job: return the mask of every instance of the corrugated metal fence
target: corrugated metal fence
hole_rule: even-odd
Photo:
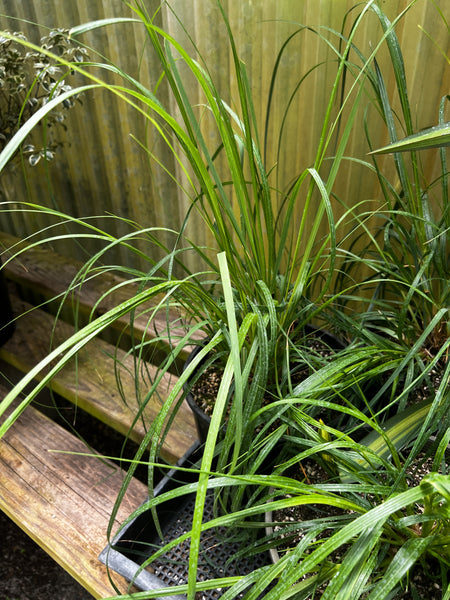
[[[130,226],[106,215],[135,222],[142,227],[168,227],[178,230],[189,202],[170,176],[180,174],[172,156],[138,113],[104,90],[85,93],[82,106],[73,109],[67,119],[63,147],[49,164],[26,169],[26,177],[17,169],[2,174],[1,186],[10,201],[25,201],[56,208],[77,217],[102,215],[102,226],[113,233],[126,233]],[[277,163],[279,182],[287,186],[295,174],[312,164],[335,66],[331,63],[311,73],[302,86],[284,133],[281,150],[277,150],[278,133],[289,97],[300,79],[314,65],[331,57],[314,31],[304,31],[292,45],[292,50],[281,64],[268,134],[270,143],[268,163]],[[287,36],[302,22],[334,38],[322,25],[339,31],[344,13],[357,2],[346,0],[246,0],[239,2],[229,0],[223,3],[234,32],[239,53],[246,65],[254,92],[255,106],[262,133],[271,75],[277,53]],[[405,58],[411,102],[415,112],[417,129],[436,123],[439,99],[450,90],[449,68],[441,52],[448,53],[449,37],[435,5],[445,13],[445,1],[418,0],[397,28]],[[186,40],[185,28],[206,60],[225,98],[232,104],[236,90],[225,29],[214,0],[172,0],[170,9],[164,5],[160,15],[163,25],[178,38]],[[78,0],[74,2],[55,0],[0,0],[0,28],[11,31],[23,30],[34,42],[49,28],[74,26],[84,22],[110,17],[133,16],[121,0]],[[151,89],[158,81],[159,69],[145,42],[143,26],[123,23],[82,35],[82,41],[99,52],[99,58],[90,50],[91,59],[100,60],[102,54]],[[368,171],[348,162],[337,180],[336,192],[344,201],[374,198],[371,208],[376,206],[378,191]],[[52,223],[56,219],[21,210],[0,216],[0,227],[22,236],[28,235]],[[368,19],[356,42],[367,54],[380,38],[381,30],[375,19]],[[359,160],[368,158],[361,111],[359,124],[349,142],[348,153]],[[154,149],[159,147],[165,170],[153,167],[134,136]],[[424,169],[430,181],[437,172],[437,152],[431,151],[422,155]],[[372,134],[374,147],[386,143],[387,136],[379,118],[374,116]],[[382,4],[392,18],[406,8],[405,0],[391,0]],[[395,94],[394,80],[387,68],[386,53],[383,49],[378,60],[385,73],[389,92]],[[191,231],[199,244],[210,242],[200,222],[194,222]],[[134,259],[118,250],[114,259],[132,265]],[[154,0],[145,0],[145,6],[151,14],[159,4]],[[387,173],[391,173],[392,156],[382,160]],[[92,252],[96,243],[83,242],[82,246]],[[192,102],[202,101],[193,87]],[[82,247],[69,250],[84,256]],[[76,85],[78,78],[75,74],[69,83]]]

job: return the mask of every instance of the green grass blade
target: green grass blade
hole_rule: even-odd
[[[360,446],[365,446],[378,460],[386,460],[392,453],[393,447],[397,452],[406,445],[417,433],[423,425],[425,418],[428,414],[432,404],[432,401],[425,401],[416,406],[413,406],[388,420],[383,426],[383,433],[381,434],[377,431],[373,431],[360,442]],[[360,464],[361,468],[369,469],[373,468],[372,461],[361,457],[355,461]],[[354,476],[341,473],[341,479],[344,483],[354,481]]]
[[[230,337],[231,351],[223,373],[222,379],[215,402],[201,464],[201,471],[199,477],[192,526],[191,542],[189,558],[188,600],[194,600],[196,592],[197,574],[204,509],[210,471],[215,451],[218,436],[228,396],[228,391],[234,377],[238,398],[242,403],[242,389],[239,348],[239,339],[231,287],[227,266],[225,253],[221,253],[218,257],[222,278],[222,283],[224,291],[228,318],[228,328]]]
[[[5,146],[0,154],[0,173],[16,152],[20,146],[38,123],[54,108],[70,97],[74,96],[92,89],[101,87],[97,84],[91,84],[89,85],[81,86],[62,93],[45,104],[39,109],[25,122],[11,139]]]
[[[400,548],[389,565],[382,579],[370,594],[367,600],[385,600],[387,595],[407,574],[410,569],[433,542],[433,536],[426,538],[416,538],[408,539]]]
[[[103,27],[117,24],[122,23],[137,23],[142,25],[142,21],[140,19],[121,17],[117,18],[111,18],[101,19],[82,24],[78,26],[72,27],[69,31],[69,38],[73,38],[77,36],[97,29]]]
[[[419,150],[444,147],[450,146],[450,123],[443,123],[406,137],[397,142],[371,152],[374,155],[401,152],[407,152],[415,150]]]

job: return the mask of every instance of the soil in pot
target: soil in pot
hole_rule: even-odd
[[[198,435],[201,442],[205,442],[218,391],[220,386],[222,373],[216,366],[212,365],[204,371],[194,385],[190,387],[186,397],[188,403],[195,416]],[[342,350],[345,346],[341,340],[324,330],[308,325],[306,329],[306,334],[304,340],[305,347],[310,353],[325,359],[331,360],[336,351]],[[298,384],[311,374],[311,368],[306,363],[302,366],[297,365],[291,376],[292,384]],[[197,347],[186,361],[187,366],[201,348]],[[273,398],[269,391],[266,398],[263,402],[269,404]]]
[[[280,555],[297,545],[306,533],[299,525],[306,521],[326,517],[333,521],[345,519],[343,526],[347,523],[352,514],[331,506],[317,505],[303,505],[275,511],[265,516],[268,526],[266,530],[269,534],[278,533],[279,542],[276,549],[269,551],[272,561],[278,560]],[[420,599],[429,600],[442,600],[441,569],[437,561],[428,560],[425,567],[418,562],[411,571],[408,581],[408,589],[397,593],[393,600],[410,600],[412,586]],[[314,484],[330,482],[330,476],[321,466],[311,459],[307,459],[301,463],[298,469],[289,473],[289,475],[305,483]],[[407,481],[409,488],[419,485],[424,476],[428,474],[432,467],[433,457],[426,458],[422,453],[411,466],[407,474]],[[349,545],[344,545],[328,556],[330,560],[335,563],[341,562],[345,553],[349,549]],[[324,530],[317,536],[317,540],[325,539],[334,531],[330,528]],[[312,599],[319,600],[326,586],[318,587]],[[271,522],[276,524],[271,528]]]

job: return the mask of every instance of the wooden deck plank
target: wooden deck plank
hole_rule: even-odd
[[[106,568],[97,558],[107,542],[106,533],[109,520],[124,474],[120,469],[111,463],[92,457],[50,451],[59,450],[82,453],[87,451],[82,442],[33,408],[29,406],[19,419],[0,441],[0,508],[12,519],[55,560],[96,598],[103,598],[116,594],[109,580],[110,576],[122,594],[129,588],[123,577],[107,572]],[[133,478],[118,513],[116,527],[148,496],[146,486]]]
[[[104,598],[116,594],[110,578],[121,593],[129,592],[129,584],[117,574],[108,572],[98,558],[106,543],[106,530],[125,473],[110,462],[83,455],[88,450],[81,441],[29,405],[0,441],[0,508],[55,560],[96,598]],[[57,394],[72,402],[92,416],[93,428],[97,418],[140,444],[163,402],[172,391],[177,381],[176,375],[166,374],[147,403],[146,396],[159,372],[155,365],[142,362],[138,373],[132,355],[97,338],[78,351],[77,357],[55,375],[49,386]],[[26,374],[56,347],[72,335],[74,328],[61,320],[56,321],[49,310],[43,311],[13,297],[13,311],[18,317],[14,335],[0,350],[0,359]],[[64,293],[82,265],[45,248],[35,247],[6,264],[6,276],[24,289],[47,300]],[[95,305],[97,316],[133,295],[137,287],[128,284],[96,304],[106,290],[110,290],[124,281],[111,273],[103,273],[73,291],[82,314],[87,317]],[[162,458],[174,464],[197,440],[193,416],[187,404],[183,403],[167,436],[161,454]],[[118,514],[114,529],[147,498],[147,487],[133,478]],[[157,332],[148,329],[148,320],[145,310],[152,310],[149,304],[135,320],[135,333],[147,340],[164,330],[167,316],[163,313],[156,321]],[[22,241],[0,232],[0,247],[24,247]],[[116,323],[118,331],[124,331],[127,326],[127,317]],[[144,399],[146,405],[141,418],[135,423],[135,417]],[[179,323],[179,313],[175,311],[169,314],[174,323]],[[184,330],[175,328],[171,335],[181,335]],[[0,386],[0,401],[7,392]],[[117,383],[117,373],[120,380],[120,393]],[[164,352],[171,351],[167,344]]]
[[[56,393],[76,404],[82,409],[125,435],[133,428],[130,438],[138,443],[142,441],[161,404],[172,390],[177,378],[173,375],[167,373],[158,386],[158,393],[153,394],[144,411],[142,419],[134,423],[136,413],[157,374],[157,368],[147,363],[143,369],[136,376],[138,387],[135,381],[135,366],[132,357],[119,349],[116,362],[112,357],[115,348],[102,340],[96,339],[79,351],[76,360],[72,361],[52,379],[50,386]],[[13,297],[12,299],[14,312],[23,316],[17,320],[16,330],[13,336],[0,350],[0,358],[21,371],[26,373],[48,354],[50,346],[54,347],[70,336],[74,329],[60,320],[55,324],[51,316]],[[161,455],[166,461],[174,463],[190,448],[197,439],[193,415],[185,401],[178,413],[167,437]],[[119,372],[122,397],[118,390],[115,371],[115,366]]]
[[[0,248],[3,248],[3,262],[22,249],[27,248],[23,253],[5,264],[4,271],[8,279],[35,292],[48,300],[64,294],[72,284],[83,263],[72,258],[61,255],[43,246],[34,246],[29,249],[24,241],[5,232],[0,231]],[[94,317],[99,316],[120,303],[134,296],[138,290],[138,285],[129,282],[124,286],[125,279],[111,272],[98,272],[95,277],[88,278],[67,297],[67,303],[77,302],[80,314],[87,318],[95,305]],[[167,321],[170,325],[171,345],[176,345],[178,340],[184,335],[181,312],[172,307],[167,315],[165,309],[160,311],[152,321],[150,327],[148,320],[156,301],[142,306],[133,323],[133,335],[148,340],[160,335],[164,337],[167,331]],[[129,316],[124,316],[111,325],[123,334],[129,330]],[[167,352],[171,349],[168,341],[161,340],[157,347]],[[181,361],[185,360],[190,349],[183,349],[180,356]],[[97,302],[103,297],[102,301],[97,306]],[[196,337],[201,340],[200,332]]]

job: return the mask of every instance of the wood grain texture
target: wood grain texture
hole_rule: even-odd
[[[99,272],[80,281],[79,275],[84,263],[57,253],[46,247],[37,245],[33,246],[5,232],[0,231],[0,247],[5,248],[2,258],[5,274],[7,278],[46,300],[55,299],[56,311],[67,291],[72,290],[65,297],[65,304],[70,308],[64,315],[67,321],[67,316],[75,307],[81,317],[85,319],[98,317],[132,297],[139,291],[137,284],[130,282],[112,272]],[[159,351],[168,352],[175,346],[185,333],[182,316],[179,310],[172,308],[167,313],[165,308],[153,315],[153,309],[163,297],[157,297],[155,301],[143,304],[136,313],[133,320],[133,337],[138,340],[154,340],[157,336],[161,338],[156,347]],[[126,315],[113,322],[111,326],[124,338],[130,334],[130,317]],[[181,352],[181,361],[186,359],[189,347]],[[170,323],[170,344],[168,338],[168,323]],[[196,338],[201,340],[202,334],[197,333]]]
[[[107,530],[114,503],[123,479],[124,473],[112,463],[93,457],[59,453],[59,451],[83,453],[87,451],[83,443],[32,407],[28,407],[19,419],[0,441],[0,508],[97,599],[115,595],[109,576],[122,594],[130,587],[123,578],[107,571],[106,567],[98,560],[98,556],[107,543]],[[133,478],[117,514],[114,530],[146,499],[147,490],[145,485]],[[0,390],[2,396],[7,392]]]
[[[136,231],[123,225],[125,219],[143,228],[155,226],[180,231],[190,204],[198,193],[185,184],[176,155],[158,134],[158,129],[144,122],[142,114],[111,94],[97,90],[82,96],[82,104],[67,112],[67,133],[59,129],[53,134],[64,143],[50,164],[41,161],[34,169],[2,171],[2,185],[11,201],[26,201],[54,208],[75,216],[116,214],[121,219],[109,219],[105,226],[110,234],[121,235]],[[292,0],[266,1],[222,2],[232,29],[239,58],[246,67],[254,103],[254,111],[261,141],[263,136],[273,69],[283,43],[302,24],[308,26],[290,42],[279,66],[269,114],[267,162],[271,185],[279,191],[289,190],[293,180],[314,163],[335,72],[335,55],[321,37],[326,36],[337,47],[345,13],[358,3],[354,0]],[[450,90],[450,72],[445,57],[449,55],[450,37],[445,23],[438,13],[439,7],[448,20],[446,0],[416,2],[395,27],[404,56],[409,95],[416,130],[437,123],[439,102]],[[157,0],[145,0],[149,15],[157,12],[165,30],[204,58],[220,94],[229,105],[236,106],[239,98],[227,31],[215,2],[172,0],[170,6]],[[73,26],[103,18],[136,16],[123,3],[112,0],[65,2],[58,0],[0,0],[3,29],[16,31],[18,26],[31,39],[40,39],[35,23],[45,27]],[[371,97],[364,99],[344,155],[358,160],[345,160],[338,174],[334,194],[350,205],[373,199],[362,211],[378,211],[384,195],[369,170],[359,163],[367,160],[366,123],[373,148],[387,144],[388,132]],[[145,37],[145,28],[132,23],[120,23],[85,33],[79,39],[152,91],[157,87],[158,101],[172,109],[167,86],[156,86],[161,67]],[[33,233],[55,222],[53,217],[12,204],[10,213],[1,214],[2,228],[21,236]],[[212,153],[218,148],[217,129],[204,110],[205,98],[191,77],[182,69],[183,83],[200,122],[202,134]],[[378,21],[369,14],[356,34],[355,45],[368,57],[383,35]],[[395,113],[399,111],[399,101],[386,47],[376,55]],[[210,232],[192,211],[185,236],[200,246],[214,247]],[[441,170],[438,151],[421,155],[425,181],[433,182]],[[380,3],[391,21],[408,5],[404,0],[391,0]],[[135,267],[137,258],[122,246],[115,249],[114,261]],[[396,181],[393,157],[387,157],[378,164],[393,186]],[[182,257],[194,272],[205,268],[194,252]],[[305,207],[300,193],[292,222],[299,223]],[[90,254],[101,245],[87,239],[76,251],[81,257],[85,246]],[[350,12],[342,34],[348,37],[356,11]],[[346,209],[337,200],[333,205],[336,221]],[[141,142],[161,161],[162,168],[142,149]],[[161,234],[161,242],[173,247],[175,238]],[[325,218],[317,238],[328,234],[328,224]],[[81,83],[76,76],[66,78],[69,86]],[[327,180],[329,161],[324,161],[322,177]],[[292,95],[293,100],[287,122],[284,115]],[[314,215],[311,209],[306,228],[306,232]],[[339,239],[346,241],[347,230],[342,231]],[[228,170],[218,171],[228,181]],[[43,143],[38,131],[36,143]],[[66,233],[63,227],[51,231]],[[154,255],[157,248],[148,249]]]
[[[105,598],[116,594],[110,578],[121,594],[130,590],[127,582],[115,573],[109,573],[97,557],[106,545],[108,524],[125,473],[110,462],[77,454],[87,452],[85,445],[48,418],[29,406],[0,441],[0,508],[55,560],[96,598]],[[141,362],[137,366],[131,353],[120,350],[100,339],[95,339],[79,350],[76,357],[51,379],[49,387],[93,416],[93,427],[97,418],[140,444],[162,405],[173,389],[178,377],[170,374],[164,375],[151,397],[149,391],[158,375],[157,365]],[[71,325],[13,296],[13,311],[18,317],[13,337],[0,350],[0,358],[25,374],[47,356],[50,350],[67,340],[75,331]],[[28,261],[13,260],[9,264],[8,275],[26,289],[30,289],[46,299],[62,293],[75,275],[78,267],[76,263],[37,247],[20,256]],[[191,410],[183,403],[162,447],[161,457],[169,462],[176,462],[196,441],[195,427]],[[133,478],[118,513],[112,532],[147,498],[147,487]],[[85,313],[89,312],[102,293],[100,287],[87,289],[83,288],[79,296]],[[102,286],[117,285],[117,280],[103,278]],[[41,370],[36,380],[42,380],[53,364]],[[142,335],[147,324],[142,321]],[[0,389],[0,399],[7,393]]]
[[[58,394],[74,403],[93,416],[125,435],[129,433],[131,438],[140,444],[164,401],[172,391],[177,379],[174,375],[167,374],[161,381],[149,399],[147,395],[157,375],[157,367],[147,363],[137,371],[133,357],[120,350],[114,355],[116,348],[96,338],[79,351],[76,358],[55,375],[49,385]],[[13,297],[13,307],[15,314],[23,315],[18,319],[14,335],[0,350],[0,358],[26,373],[47,356],[50,346],[54,348],[73,334],[73,328],[62,321],[55,323],[52,317],[43,311],[34,308]],[[193,415],[184,401],[165,440],[161,453],[162,458],[170,462],[176,462],[192,445],[197,440]],[[140,419],[135,418],[142,406]],[[120,393],[116,378],[120,377]],[[37,378],[42,379],[45,369]]]

